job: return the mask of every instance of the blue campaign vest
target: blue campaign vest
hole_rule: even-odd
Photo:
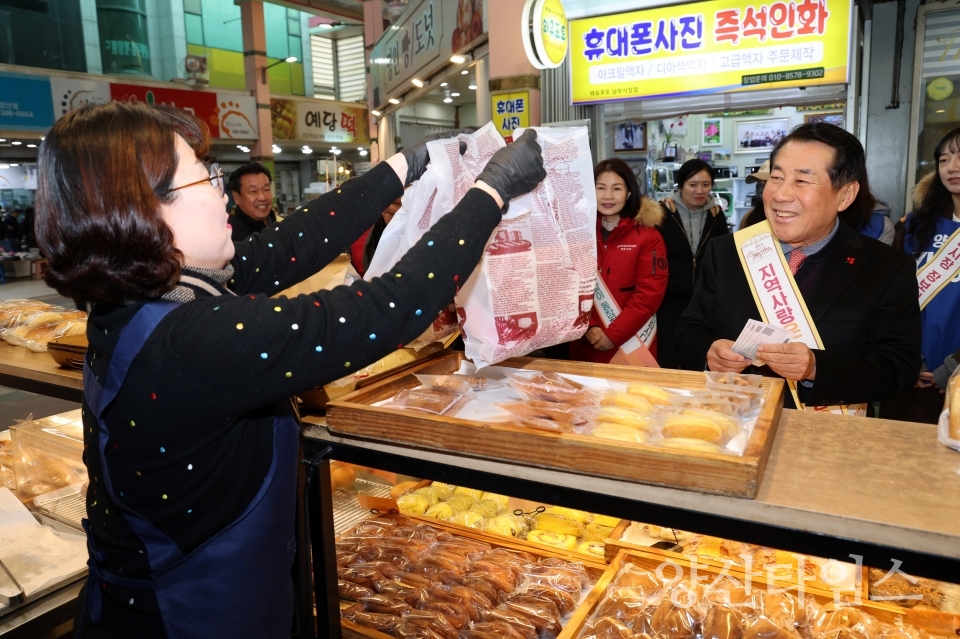
[[[177,304],[163,301],[147,303],[123,330],[110,363],[103,387],[85,364],[83,377],[85,398],[99,425],[99,450],[104,488],[146,550],[152,572],[149,579],[125,579],[100,567],[105,555],[98,550],[85,519],[90,556],[87,589],[87,608],[91,623],[98,624],[102,614],[101,582],[129,588],[149,589],[155,593],[166,635],[170,639],[204,639],[216,636],[272,639],[289,636],[293,621],[294,595],[291,573],[295,551],[295,509],[299,428],[288,410],[277,410],[273,426],[273,460],[261,488],[243,512],[226,527],[185,556],[172,540],[141,515],[123,505],[115,496],[104,452],[111,435],[102,415],[117,396],[131,364],[156,326]]]
[[[932,371],[943,364],[945,358],[960,349],[960,321],[957,316],[960,312],[960,281],[955,280],[942,290],[921,312],[922,340],[921,351],[928,369]],[[918,270],[942,246],[942,242],[960,228],[960,223],[938,216],[935,237],[925,249],[917,265]],[[908,232],[905,237],[904,248],[912,255],[916,249],[912,235]]]

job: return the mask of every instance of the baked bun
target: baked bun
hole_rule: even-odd
[[[628,385],[627,393],[642,397],[652,404],[662,406],[671,406],[670,398],[671,393],[662,388],[648,384],[638,383]]]
[[[745,631],[743,635],[743,639],[796,639],[797,635],[772,622],[772,621],[764,617],[758,617]]]
[[[632,443],[647,443],[649,440],[649,436],[645,430],[636,427],[613,423],[601,422],[589,433],[593,436],[602,439],[621,441]]]
[[[697,621],[692,609],[678,606],[672,602],[672,597],[667,597],[660,604],[653,613],[651,620],[651,627],[656,634],[666,639],[691,639],[696,635]]]
[[[633,394],[621,392],[612,392],[601,401],[601,405],[606,406],[613,406],[630,408],[644,415],[651,415],[656,411],[655,406],[649,401],[643,397]]]
[[[654,573],[637,569],[628,569],[621,572],[617,579],[617,585],[621,587],[637,589],[647,596],[651,595],[662,588],[663,584]]]
[[[648,632],[649,628],[648,618],[652,612],[648,605],[648,601],[641,591],[628,588],[617,588],[610,591],[597,608],[597,616],[615,618],[635,629]]]
[[[667,417],[661,430],[663,438],[682,438],[702,440],[718,445],[722,443],[725,437],[724,429],[715,421],[706,417],[681,414]]]
[[[580,636],[585,638],[602,639],[636,639],[637,636],[632,629],[616,618],[611,616],[603,616],[596,619],[586,625]]]
[[[722,454],[724,449],[713,443],[700,439],[677,437],[662,439],[658,444],[663,447],[672,449],[707,453]]]

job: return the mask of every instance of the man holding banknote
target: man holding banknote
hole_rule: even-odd
[[[708,243],[692,300],[677,324],[677,334],[685,369],[736,372],[747,370],[785,378],[791,391],[785,405],[831,406],[834,411],[860,414],[866,404],[896,396],[913,385],[919,375],[921,331],[915,268],[910,258],[877,241],[857,233],[838,218],[838,213],[852,207],[872,207],[862,145],[853,135],[828,123],[801,124],[777,144],[771,155],[771,174],[763,195],[766,221]],[[759,345],[753,362],[731,348],[750,319],[771,324],[793,336],[791,342]]]

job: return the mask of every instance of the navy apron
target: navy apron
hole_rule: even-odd
[[[273,457],[262,487],[243,512],[227,526],[187,555],[161,531],[139,514],[123,505],[115,496],[104,452],[111,436],[102,415],[116,397],[132,362],[156,326],[178,304],[162,301],[147,303],[123,330],[107,372],[105,383],[102,387],[85,362],[83,376],[85,398],[99,425],[99,449],[104,488],[146,550],[152,573],[148,579],[128,579],[106,571],[100,566],[104,559],[85,520],[90,558],[86,592],[89,620],[96,626],[102,614],[101,582],[129,588],[153,590],[168,639],[205,639],[216,636],[272,639],[289,637],[293,622],[294,594],[291,572],[295,554],[295,509],[299,429],[288,405],[278,404],[273,425]]]

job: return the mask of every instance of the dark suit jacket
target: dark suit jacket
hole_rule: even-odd
[[[276,222],[276,216],[273,209],[265,220],[255,220],[250,217],[237,205],[234,212],[230,217],[230,223],[232,227],[231,235],[234,242],[239,242],[244,240],[254,233],[262,232],[268,225]]]
[[[841,222],[837,235],[824,250],[828,252],[813,294],[805,296],[805,300],[826,350],[813,350],[816,360],[816,379],[803,398],[808,405],[829,405],[879,401],[895,397],[913,385],[919,377],[921,332],[915,264],[911,258],[873,239],[860,235]],[[737,254],[734,239],[731,235],[711,241],[706,249],[702,267],[692,300],[678,322],[677,332],[684,368],[704,371],[708,349],[718,339],[736,340],[748,319],[761,319]],[[767,366],[755,371],[774,376]]]

